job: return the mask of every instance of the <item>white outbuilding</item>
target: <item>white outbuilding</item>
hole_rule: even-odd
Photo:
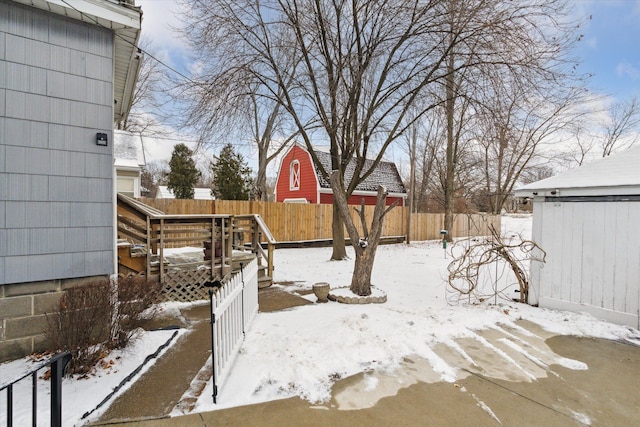
[[[516,197],[526,197],[533,200],[533,223],[532,238],[546,253],[546,263],[531,261],[529,303],[541,307],[590,313],[599,318],[640,329],[640,145],[578,167],[565,173],[520,187],[515,192]]]

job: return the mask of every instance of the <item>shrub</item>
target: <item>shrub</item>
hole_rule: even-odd
[[[47,325],[45,334],[54,350],[70,351],[73,357],[67,368],[67,374],[86,374],[104,356],[106,345],[110,340],[113,315],[113,308],[110,285],[107,280],[95,280],[84,286],[67,289],[62,296],[54,313],[47,315]]]
[[[65,290],[54,312],[47,315],[47,323],[45,334],[50,343],[52,351],[69,351],[72,355],[72,359],[67,368],[66,374],[87,374],[106,355],[108,350],[126,347],[136,335],[144,320],[153,315],[153,306],[159,299],[161,288],[158,282],[151,282],[140,276],[120,276],[115,286],[106,280],[94,280],[86,285]]]
[[[161,287],[158,281],[147,281],[144,276],[122,276],[118,276],[117,289],[118,300],[115,323],[112,336],[113,340],[111,344],[113,348],[124,348],[134,338],[145,320],[154,314],[153,306],[158,302],[161,292]]]

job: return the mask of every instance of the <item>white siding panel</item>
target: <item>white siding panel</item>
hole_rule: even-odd
[[[561,237],[562,246],[560,256],[560,263],[561,267],[558,273],[560,278],[560,288],[557,294],[560,299],[571,300],[571,295],[577,292],[573,288],[573,273],[572,269],[573,263],[573,258],[580,255],[574,254],[575,242],[573,215],[573,206],[566,204],[562,204],[556,207],[560,214],[559,220],[556,223],[556,233]]]
[[[0,32],[0,60],[5,59],[5,42],[6,36],[4,32]],[[2,14],[2,10],[0,7],[0,14]],[[0,79],[0,87],[2,83],[2,82]]]
[[[629,255],[627,252],[628,243],[627,226],[631,225],[628,220],[629,208],[623,203],[611,203],[612,208],[615,209],[610,219],[615,224],[615,233],[610,239],[613,246],[611,252],[613,256],[613,275],[611,283],[613,298],[611,309],[615,311],[625,312],[627,307],[626,301],[628,296],[627,293],[627,270],[626,265],[628,262],[627,256]]]
[[[593,284],[591,296],[591,305],[598,307],[602,307],[604,303],[604,296],[603,292],[605,275],[604,268],[605,245],[606,241],[604,235],[606,217],[604,203],[591,203],[585,205],[585,209],[592,209],[594,214],[593,219],[593,226],[587,232],[592,238],[590,245],[584,248],[589,256],[593,265],[592,275],[593,279]]]
[[[0,228],[4,228],[5,226],[6,221],[5,220],[6,216],[5,209],[6,202],[2,201],[0,201]]]
[[[584,251],[584,248],[593,247],[595,243],[595,239],[592,230],[595,225],[594,220],[595,215],[593,209],[581,209],[582,221],[578,218],[576,222],[581,222],[582,228],[582,246],[578,250],[576,255],[582,260],[582,287],[581,297],[578,302],[586,304],[592,304],[594,288],[594,255],[592,252]]]
[[[604,249],[602,255],[603,272],[602,283],[602,293],[603,295],[601,307],[608,309],[613,309],[614,304],[614,282],[616,263],[615,243],[616,237],[616,212],[617,208],[615,203],[600,203],[604,208],[604,216],[601,223],[604,224],[604,229],[600,236],[601,246]]]
[[[588,311],[603,318],[637,327],[639,311],[640,293],[640,232],[638,221],[640,214],[640,203],[636,202],[548,202],[536,204],[534,208],[533,238],[548,254],[547,263],[538,276],[533,269],[531,279],[534,293],[540,287],[540,305],[546,307]]]
[[[5,105],[6,95],[6,90],[4,89],[0,89],[0,116],[4,116],[6,111]],[[0,137],[3,137],[2,133],[0,131]],[[0,64],[0,68],[2,68],[1,66]]]

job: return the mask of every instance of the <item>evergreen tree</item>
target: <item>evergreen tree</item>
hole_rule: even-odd
[[[193,152],[184,144],[180,143],[175,146],[169,163],[170,169],[167,186],[173,193],[177,199],[194,199],[194,187],[201,174],[197,168],[193,159]]]
[[[230,200],[248,200],[252,187],[251,168],[249,168],[241,154],[235,152],[231,144],[227,144],[222,149],[219,156],[214,156],[211,166],[213,187],[212,192],[217,199]]]

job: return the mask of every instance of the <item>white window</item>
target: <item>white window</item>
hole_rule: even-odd
[[[290,190],[299,190],[300,188],[300,164],[298,160],[295,160],[291,162],[290,167]]]

